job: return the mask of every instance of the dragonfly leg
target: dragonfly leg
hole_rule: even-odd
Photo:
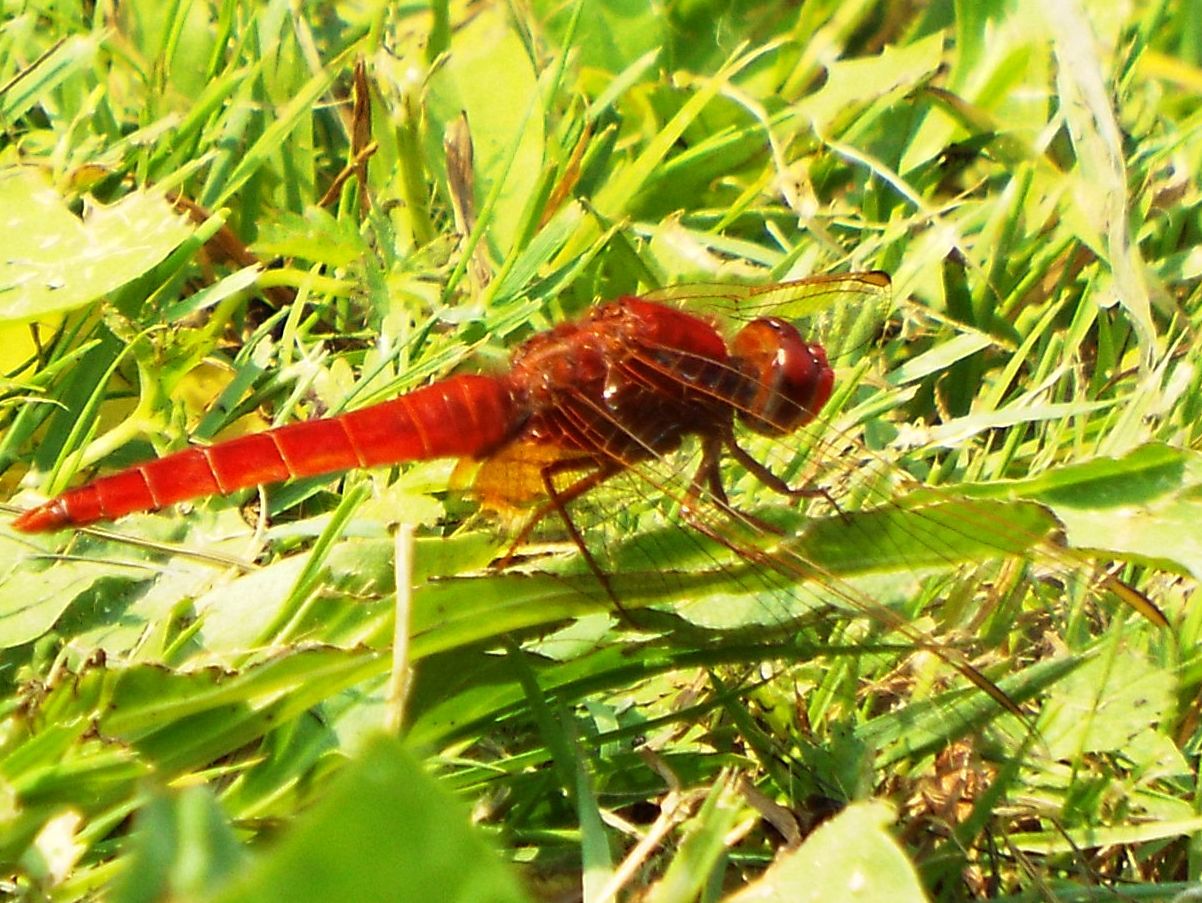
[[[757,517],[739,510],[731,505],[722,485],[719,464],[722,452],[732,441],[728,438],[714,437],[705,439],[702,449],[702,459],[682,503],[682,515],[688,523],[700,532],[735,550],[729,543],[713,535],[712,530],[703,529],[700,523],[699,501],[706,490],[712,503],[730,517],[748,527],[777,535],[783,535],[781,530]]]
[[[542,476],[551,507],[556,511],[585,560],[589,568],[619,612],[626,618],[627,613],[613,588],[608,574],[600,567],[567,509],[569,503],[619,472],[622,468],[615,461],[598,461],[596,470],[578,480],[561,492],[554,487],[554,478],[561,462],[553,463],[542,468]]]
[[[703,445],[702,460],[681,504],[681,516],[690,527],[702,535],[757,564],[772,566],[769,556],[753,548],[738,543],[717,529],[704,518],[699,502],[704,492],[708,491],[711,503],[728,516],[753,529],[761,529],[777,535],[781,533],[777,528],[731,506],[721,484],[718,464],[724,444],[721,439],[706,440]]]
[[[513,541],[501,565],[513,558],[517,548],[527,540],[534,527],[552,512],[556,513],[566,528],[572,540],[583,556],[589,568],[619,611],[625,612],[607,574],[602,570],[586,544],[567,507],[573,501],[620,472],[623,468],[615,461],[596,458],[572,458],[552,462],[540,469],[540,475],[549,501],[536,510]],[[555,477],[561,473],[581,469],[592,465],[593,470],[560,491],[555,485]]]
[[[781,495],[793,500],[805,498],[823,498],[841,517],[843,513],[835,499],[825,487],[792,487],[736,443],[732,437],[728,436],[723,441],[723,445],[730,453],[732,457],[768,488]]]
[[[549,501],[538,507],[528,519],[512,542],[505,561],[514,556],[515,549],[527,541],[534,528],[551,513],[562,514],[560,509],[617,473],[619,469],[608,470],[594,458],[575,458],[556,461],[539,469],[539,474]],[[584,469],[592,466],[592,471],[563,490],[554,489],[553,479],[561,472]]]

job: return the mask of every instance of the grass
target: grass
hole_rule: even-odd
[[[1056,0],[1037,5],[849,3],[608,5],[370,5],[8,5],[0,38],[0,179],[4,493],[17,506],[150,455],[380,401],[462,368],[497,369],[521,340],[610,296],[686,283],[762,284],[819,273],[882,268],[894,278],[887,324],[847,301],[800,323],[827,346],[839,373],[836,395],[817,423],[793,437],[745,443],[787,480],[825,486],[838,502],[791,507],[732,464],[725,473],[734,503],[781,527],[782,538],[746,537],[775,567],[746,567],[724,547],[674,527],[695,449],[595,493],[578,517],[626,612],[622,616],[553,525],[505,572],[489,569],[508,542],[453,494],[449,461],[309,480],[118,522],[115,535],[68,532],[30,538],[0,526],[0,849],[6,893],[22,899],[539,899],[737,899],[751,892],[861,899],[1169,899],[1195,885],[1202,870],[1196,776],[1199,617],[1195,608],[1199,377],[1192,355],[1199,300],[1199,50],[1188,12],[1161,2],[1115,12]],[[398,522],[416,525],[407,703],[391,697]],[[1167,628],[1123,604],[1134,585],[1168,617]]]

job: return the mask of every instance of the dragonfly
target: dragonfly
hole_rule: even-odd
[[[726,505],[718,464],[725,452],[774,489],[795,497],[811,492],[788,487],[737,444],[734,422],[762,435],[785,436],[812,420],[830,398],[835,376],[822,345],[806,341],[790,321],[780,316],[755,317],[727,343],[711,320],[656,300],[626,296],[595,308],[582,318],[533,336],[513,354],[508,372],[494,375],[454,375],[391,400],[329,418],[304,421],[151,460],[65,492],[19,515],[12,526],[29,534],[83,526],[194,499],[295,478],[448,457],[476,459],[511,473],[519,462],[536,462],[537,487],[550,501],[530,520],[532,524],[554,511],[570,524],[566,506],[599,484],[643,460],[675,451],[689,434],[699,438],[704,453],[692,488]],[[886,273],[876,271],[787,282],[733,295],[742,309],[773,308],[840,295],[879,303],[891,286]],[[512,480],[510,502],[524,501],[532,489]],[[556,488],[563,473],[582,474],[565,488]],[[501,481],[482,478],[481,484],[494,486]]]
[[[622,600],[573,519],[572,505],[611,479],[661,462],[692,436],[700,448],[699,463],[677,498],[680,515],[698,532],[757,566],[792,580],[819,579],[837,587],[834,594],[941,657],[1008,709],[1014,705],[964,658],[941,647],[890,610],[841,585],[795,551],[773,551],[735,534],[772,534],[775,528],[730,504],[720,465],[729,458],[769,489],[791,499],[832,498],[823,486],[793,486],[740,445],[736,428],[780,441],[816,419],[832,396],[836,374],[823,345],[806,339],[792,321],[840,305],[852,310],[887,307],[892,283],[885,272],[817,276],[760,287],[685,288],[645,297],[627,296],[596,306],[581,318],[533,335],[513,353],[506,372],[453,375],[393,399],[333,417],[300,422],[147,461],[67,491],[18,515],[12,526],[27,534],[83,526],[188,500],[291,479],[440,458],[470,459],[479,465],[470,491],[487,507],[529,510],[510,553],[546,518],[556,516],[609,598],[621,609]],[[1159,612],[1136,592],[1113,580],[1110,588],[1155,621]],[[746,323],[728,341],[719,326],[720,315]],[[960,533],[976,533],[990,525],[982,522],[960,526]]]

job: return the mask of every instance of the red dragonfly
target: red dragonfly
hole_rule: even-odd
[[[548,499],[528,519],[514,547],[548,514],[557,514],[610,598],[621,603],[569,515],[568,505],[609,478],[676,449],[688,435],[700,440],[700,465],[679,498],[682,513],[696,529],[750,561],[790,578],[824,577],[796,553],[772,555],[740,542],[691,509],[703,500],[739,524],[757,529],[764,525],[729,505],[718,468],[726,453],[769,488],[793,498],[826,494],[823,490],[791,487],[735,442],[735,421],[753,432],[774,437],[788,435],[813,419],[830,398],[835,376],[822,346],[807,341],[783,315],[752,318],[728,343],[709,319],[654,300],[628,296],[595,308],[581,319],[533,336],[515,352],[505,374],[453,376],[389,401],[327,419],[303,422],[165,456],[72,489],[18,516],[13,527],[28,533],[85,525],[186,500],[299,477],[445,457],[473,458],[484,463],[473,484],[474,494],[491,507],[517,507],[538,498]],[[672,297],[725,301],[741,316],[762,311],[791,316],[821,312],[837,301],[883,308],[891,287],[888,275],[876,271],[805,279],[765,287],[673,291]],[[943,650],[892,612],[831,580],[835,594],[944,658],[1008,710],[1014,704],[958,654]],[[1115,579],[1106,585],[1156,622],[1164,620],[1154,606]],[[960,531],[961,536],[989,529],[980,522]]]
[[[675,450],[687,434],[699,437],[703,456],[689,493],[727,505],[718,470],[722,453],[728,453],[770,487],[792,496],[814,494],[811,490],[792,490],[734,441],[734,421],[762,435],[784,436],[811,420],[829,399],[835,378],[822,346],[807,342],[787,320],[774,316],[754,318],[728,344],[710,320],[646,298],[624,297],[593,309],[586,317],[534,336],[516,351],[506,374],[453,376],[386,402],[330,418],[297,423],[152,460],[68,491],[20,515],[13,523],[18,531],[37,532],[90,524],[191,499],[299,477],[445,457],[480,458],[495,472],[535,467],[537,486],[501,485],[502,502],[519,502],[541,493],[549,499],[526,528],[553,511],[559,513],[581,549],[588,553],[566,512],[568,503],[637,462]],[[732,289],[730,297],[741,310],[827,303],[834,297],[880,302],[889,295],[889,276],[875,271],[848,275],[823,276],[756,289]],[[488,496],[501,481],[481,475],[478,494]],[[559,490],[556,479],[566,473],[583,474]]]

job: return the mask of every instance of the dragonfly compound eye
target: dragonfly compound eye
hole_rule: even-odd
[[[740,421],[750,429],[765,435],[782,435],[792,432],[811,419],[829,400],[835,376],[820,345],[807,343],[790,323],[774,317],[754,320],[736,336],[731,345],[733,361],[746,381],[739,400]]]

